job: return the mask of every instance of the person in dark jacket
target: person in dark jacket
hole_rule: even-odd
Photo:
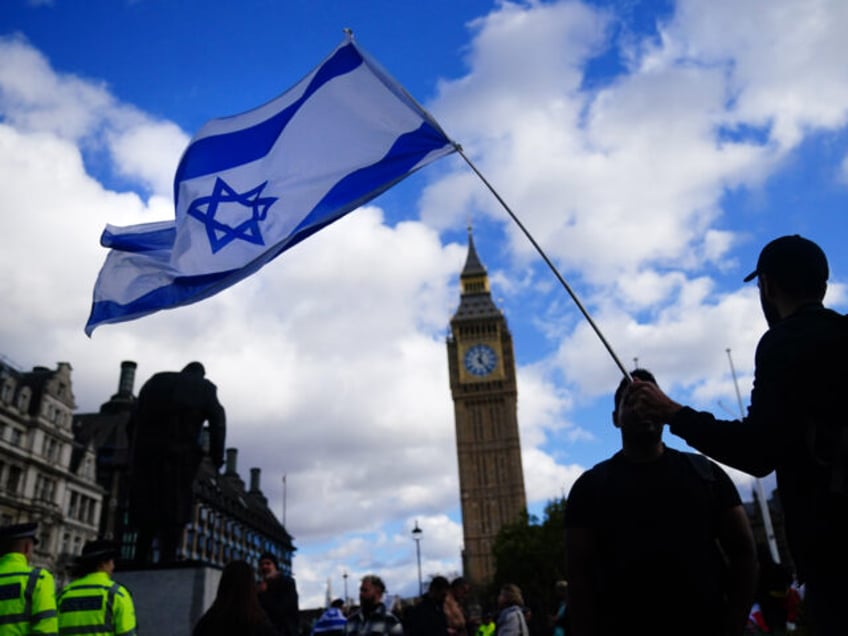
[[[265,553],[260,556],[259,567],[262,579],[258,585],[259,599],[261,605],[277,631],[283,636],[297,636],[299,632],[299,616],[298,595],[294,579],[279,570],[278,558],[273,553]]]
[[[200,618],[193,631],[191,636],[278,636],[259,603],[255,586],[253,568],[245,561],[237,560],[227,564],[222,573],[215,600],[205,614]]]
[[[824,251],[813,242],[798,235],[777,238],[762,249],[755,269],[744,281],[757,279],[762,309],[770,328],[757,345],[753,388],[747,416],[740,421],[722,421],[707,413],[677,404],[651,383],[634,382],[627,399],[645,416],[670,424],[670,430],[703,453],[723,463],[761,478],[776,470],[778,488],[785,513],[788,541],[799,579],[806,583],[808,615],[818,636],[845,634],[844,602],[848,595],[848,486],[848,428],[844,400],[848,378],[848,318],[823,306],[830,271]]]
[[[210,438],[209,456],[217,468],[224,464],[225,412],[218,400],[215,384],[206,379],[203,364],[191,361],[181,372],[161,372],[154,375],[143,385],[131,420],[133,440],[131,461],[130,516],[139,533],[136,545],[136,562],[143,563],[152,561],[151,548],[155,537],[159,538],[160,563],[175,561],[184,526],[190,520],[192,511],[192,485],[203,456],[200,435],[204,422],[208,422]]]
[[[448,636],[448,626],[443,606],[450,587],[449,581],[444,576],[434,576],[430,583],[427,594],[423,596],[419,603],[407,611],[403,621],[405,636]]]

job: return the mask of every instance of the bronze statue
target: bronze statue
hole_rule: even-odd
[[[183,528],[192,516],[192,484],[203,456],[200,437],[204,422],[209,424],[209,456],[218,470],[224,464],[225,412],[217,398],[216,386],[206,378],[203,364],[191,361],[181,372],[162,372],[154,374],[142,387],[132,419],[133,437],[131,468],[130,520],[138,531],[135,560],[142,563],[153,561],[150,553],[154,538],[159,538],[160,562],[176,561]]]

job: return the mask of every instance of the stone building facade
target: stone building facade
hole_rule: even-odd
[[[39,523],[39,542],[35,549],[34,563],[52,570],[60,583],[66,579],[68,567],[87,541],[97,537],[105,492],[96,481],[96,453],[91,444],[78,446],[73,433],[73,412],[75,404],[72,386],[72,368],[68,362],[60,362],[54,370],[39,366],[26,373],[0,358],[0,525],[35,521]]]

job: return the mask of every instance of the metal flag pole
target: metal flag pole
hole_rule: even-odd
[[[559,272],[533,237],[495,189],[467,156],[459,143],[452,141],[453,147],[494,196],[521,230],[537,251],[566,291],[570,296],[597,335],[626,379],[632,382],[631,376],[587,311],[579,299]],[[436,120],[410,95],[404,91],[404,95],[422,112],[426,114],[431,124],[448,137]],[[353,34],[351,29],[344,29],[345,33],[352,38]]]
[[[759,478],[755,478],[755,484],[757,491],[760,509],[763,520],[766,537],[770,552],[773,560],[775,564],[780,564],[781,562],[768,504],[762,483]],[[727,347],[726,352],[728,357],[738,403],[740,414],[740,418],[744,419],[744,409],[736,374],[731,355],[731,350]]]
[[[547,265],[570,296],[599,338],[623,374],[628,380],[632,381],[630,375],[579,299],[548,257],[533,237],[494,188],[465,154],[460,144],[455,144],[455,148],[460,155],[491,192],[535,248]]]
[[[286,474],[284,473],[282,477],[282,482],[283,490],[282,495],[283,499],[282,516],[282,521],[284,528],[286,525],[286,505],[287,487],[287,483]]]

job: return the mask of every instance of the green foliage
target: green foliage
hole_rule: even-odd
[[[565,560],[564,513],[566,503],[565,498],[549,501],[544,510],[544,519],[540,522],[537,517],[524,514],[520,520],[502,527],[497,537],[493,549],[496,562],[496,570],[494,580],[487,593],[484,605],[494,607],[499,588],[506,583],[515,583],[522,591],[525,602],[536,612],[546,616],[553,613],[557,605],[554,590],[555,582],[564,578]]]

